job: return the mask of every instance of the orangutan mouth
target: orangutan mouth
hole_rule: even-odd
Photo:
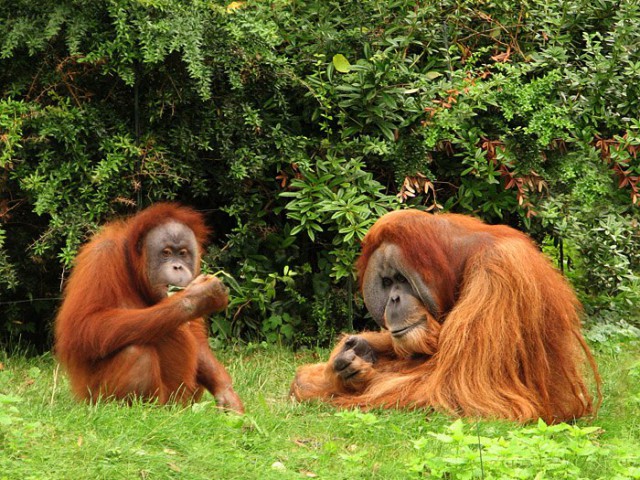
[[[398,329],[394,330],[390,330],[391,335],[395,338],[399,338],[405,335],[414,329],[420,326],[424,323],[424,320],[421,319],[421,320],[415,323],[405,327]]]

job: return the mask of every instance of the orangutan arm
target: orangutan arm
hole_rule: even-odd
[[[329,398],[335,395],[352,394],[363,391],[377,374],[377,367],[385,364],[396,357],[389,332],[364,332],[357,335],[344,335],[333,350],[327,362],[317,364],[305,365],[299,368],[290,390],[291,395],[298,400],[306,400],[314,398]]]

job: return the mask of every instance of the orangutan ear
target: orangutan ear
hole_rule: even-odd
[[[388,300],[389,292],[383,288],[383,278],[394,278],[398,273],[406,278],[412,288],[412,294],[422,302],[425,307],[434,318],[438,318],[438,307],[430,290],[418,271],[406,264],[400,248],[394,244],[388,243],[383,243],[372,254],[367,265],[363,281],[363,295],[366,307],[373,318],[379,326],[384,327],[384,315]]]

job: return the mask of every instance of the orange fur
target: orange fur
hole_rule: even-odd
[[[595,362],[581,333],[580,315],[581,307],[569,284],[539,251],[527,236],[506,226],[489,226],[474,218],[455,214],[432,215],[414,210],[405,210],[384,215],[372,228],[363,241],[363,252],[357,263],[358,273],[362,280],[372,253],[384,242],[400,245],[405,262],[417,270],[431,289],[440,307],[441,317],[435,320],[427,314],[428,323],[399,345],[387,332],[368,332],[367,340],[374,339],[378,346],[371,344],[374,351],[385,341],[383,360],[367,366],[358,388],[347,388],[333,370],[332,359],[343,347],[339,343],[328,362],[319,366],[301,366],[291,393],[300,400],[320,398],[339,406],[382,407],[429,407],[464,416],[498,417],[523,422],[541,418],[548,422],[566,421],[593,413],[596,408],[582,371],[586,365],[593,373],[599,403],[600,396],[600,380]],[[318,391],[318,395],[299,395],[299,391],[307,392]],[[323,387],[307,387],[309,383]],[[323,381],[317,382],[321,372]]]
[[[199,398],[205,387],[235,410],[242,410],[242,404],[231,387],[231,377],[209,349],[206,327],[203,319],[192,312],[182,293],[154,302],[148,280],[143,242],[149,230],[169,222],[179,222],[189,227],[195,235],[198,245],[196,256],[194,277],[199,273],[202,245],[209,233],[201,215],[192,209],[168,203],[159,203],[126,220],[112,222],[104,227],[78,254],[73,271],[65,287],[65,296],[55,322],[55,353],[68,372],[73,392],[77,398],[95,401],[99,397],[156,399],[161,403],[172,401],[185,402]],[[222,291],[217,297],[210,300],[213,311],[220,311],[227,306],[227,295]]]

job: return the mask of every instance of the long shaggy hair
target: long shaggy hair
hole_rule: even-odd
[[[400,247],[405,264],[415,269],[434,293],[440,307],[440,318],[433,318],[425,308],[425,325],[412,331],[399,342],[383,332],[391,341],[379,352],[380,362],[369,365],[359,389],[338,380],[329,360],[322,371],[323,379],[315,382],[326,387],[322,397],[339,406],[430,407],[464,416],[499,417],[523,422],[539,418],[549,422],[571,420],[594,412],[600,399],[600,379],[594,359],[581,333],[580,304],[568,283],[526,235],[505,226],[491,226],[471,217],[451,214],[433,215],[413,210],[404,210],[385,215],[373,226],[364,239],[362,254],[357,264],[359,279],[363,279],[372,253],[383,243],[393,243]],[[592,371],[597,397],[595,404],[583,372],[585,365]],[[340,343],[332,355],[332,359],[341,349]]]

